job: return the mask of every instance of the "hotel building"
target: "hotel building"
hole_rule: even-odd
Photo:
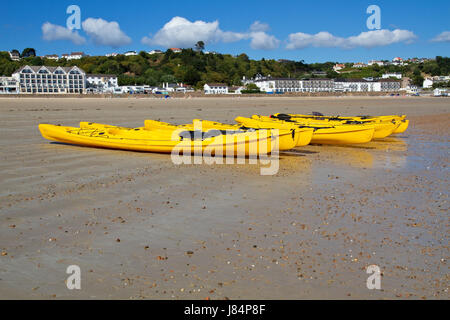
[[[20,67],[12,76],[19,84],[19,93],[24,94],[78,94],[85,93],[86,87],[86,75],[84,71],[76,66],[70,67],[31,66],[26,66]]]

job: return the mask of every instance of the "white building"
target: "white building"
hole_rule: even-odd
[[[205,84],[204,87],[204,93],[207,94],[228,94],[228,87],[226,84],[218,83],[211,83],[209,84]]]
[[[20,61],[20,54],[16,52],[8,52],[10,56],[10,59],[13,61]]]
[[[321,78],[303,79],[304,80],[289,78],[266,78],[254,82],[258,87],[261,91],[269,93],[307,92],[332,92],[334,89],[333,79],[319,79]]]
[[[19,92],[18,82],[15,78],[11,77],[0,77],[0,94],[15,94]]]
[[[76,94],[85,93],[86,85],[86,75],[84,71],[76,66],[72,67],[61,67],[39,66],[27,66],[20,67],[12,76],[19,84],[19,94]]]
[[[182,51],[182,49],[178,48],[170,48],[171,51],[175,53],[181,53]]]
[[[368,66],[376,65],[380,66],[384,66],[386,64],[382,61],[376,60],[371,60],[368,62]]]
[[[87,74],[86,77],[86,87],[89,88],[96,89],[100,92],[110,92],[109,88],[114,88],[118,86],[118,79],[116,75],[98,74]]]
[[[61,58],[64,58],[69,61],[72,60],[78,60],[86,56],[84,52],[73,52],[70,54],[63,54],[62,53]]]
[[[43,58],[50,60],[53,60],[57,61],[59,60],[59,56],[55,54],[51,55],[45,55]]]
[[[163,83],[163,90],[169,92],[181,92],[179,93],[193,92],[194,90],[190,87],[182,83]]]
[[[400,91],[401,87],[401,81],[393,79],[381,79],[376,82],[380,83],[380,88],[381,92],[395,92]]]
[[[400,73],[385,73],[387,74],[383,74],[382,77],[384,79],[393,78],[402,79],[402,74]]]
[[[434,89],[433,94],[433,95],[437,97],[440,96],[448,96],[448,92],[447,89],[438,88]]]
[[[275,92],[275,79],[268,78],[266,79],[260,79],[253,82],[254,81],[244,81],[245,84],[253,83],[263,92]]]
[[[337,65],[333,66],[333,70],[336,72],[345,68],[345,64],[335,64]]]
[[[363,68],[368,66],[368,65],[361,62],[359,62],[354,64],[353,63],[353,68]]]
[[[108,57],[115,57],[119,55],[118,53],[109,53],[104,56]]]
[[[450,80],[450,76],[436,76],[434,77],[426,78],[423,83],[423,88],[432,88],[433,86],[433,84],[438,83],[449,82]]]
[[[135,51],[128,51],[123,54],[126,56],[137,56],[137,52]]]
[[[419,88],[417,86],[413,85],[410,85],[406,87],[406,93],[416,95],[419,93]]]
[[[160,54],[164,53],[160,50],[152,50],[148,52],[147,53],[151,55],[156,54]]]
[[[423,82],[423,87],[424,89],[431,88],[432,88],[434,82],[432,78],[426,78]]]
[[[392,79],[382,79],[371,81],[364,79],[334,79],[334,91],[337,92],[398,92],[401,88],[401,81]]]
[[[243,86],[233,86],[235,87],[230,87],[229,89],[229,93],[232,94],[242,94],[242,90],[245,90],[245,87]]]
[[[399,57],[395,57],[394,59],[393,57],[391,64],[394,65],[402,65],[404,64],[403,59]]]
[[[334,80],[332,79],[325,79],[314,78],[310,79],[305,79],[301,80],[301,91],[304,92],[333,92],[334,90]]]
[[[364,79],[357,79],[345,78],[341,79],[334,79],[334,92],[367,92],[380,91],[380,84],[376,82],[371,82]]]
[[[291,92],[302,92],[302,81],[298,79],[288,78],[260,78],[254,82],[257,87],[263,92],[269,93],[273,93],[278,92],[278,93]]]

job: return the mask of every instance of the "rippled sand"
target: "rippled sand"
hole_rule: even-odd
[[[386,97],[377,98],[349,97],[345,98],[217,98],[158,100],[151,99],[0,99],[0,178],[0,298],[51,299],[106,298],[191,299],[296,299],[303,298],[352,299],[448,299],[449,274],[448,219],[450,98]],[[168,155],[85,148],[48,142],[40,136],[37,125],[41,123],[76,125],[81,121],[92,121],[127,126],[142,126],[145,118],[178,123],[190,122],[193,117],[232,123],[234,116],[280,112],[307,113],[312,111],[343,115],[366,114],[407,114],[412,122],[407,133],[362,145],[352,146],[308,146],[281,154],[279,173],[274,176],[261,176],[259,165],[173,165]],[[65,284],[67,265],[81,266],[81,290],[68,291]],[[367,290],[366,285],[366,266],[376,264],[382,271],[381,290]]]

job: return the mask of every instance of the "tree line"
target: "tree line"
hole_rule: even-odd
[[[314,71],[320,71],[325,72],[327,78],[353,78],[378,77],[387,72],[400,72],[405,76],[409,76],[415,84],[422,84],[423,78],[422,74],[437,75],[450,75],[450,57],[437,57],[433,60],[406,66],[381,66],[375,65],[345,73],[337,73],[333,71],[334,62],[317,63],[307,64],[302,60],[298,61],[266,59],[256,60],[250,59],[245,53],[235,56],[229,54],[211,53],[203,53],[204,44],[200,42],[192,49],[184,49],[179,53],[175,53],[170,50],[160,54],[152,54],[142,51],[137,56],[128,56],[120,55],[112,57],[100,56],[88,56],[78,60],[71,60],[61,59],[57,61],[38,57],[34,49],[28,48],[22,52],[20,61],[12,61],[8,52],[0,52],[0,75],[9,76],[23,65],[78,66],[87,73],[100,74],[113,74],[118,76],[119,85],[148,85],[157,86],[164,82],[175,83],[181,82],[200,89],[206,83],[225,83],[229,85],[241,85],[243,77],[251,78],[258,74],[275,77],[304,78],[315,78]]]

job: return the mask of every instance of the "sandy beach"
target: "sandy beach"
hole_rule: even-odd
[[[425,97],[329,97],[293,98],[281,97],[259,98],[233,97],[229,98],[155,99],[116,98],[112,99],[0,98],[0,178],[0,299],[336,299],[449,299],[449,220],[448,216],[450,99]],[[86,148],[53,143],[42,138],[38,129],[39,122],[77,126],[81,120],[133,127],[142,126],[146,118],[181,124],[200,118],[231,123],[237,115],[284,113],[308,113],[312,111],[338,115],[359,115],[406,114],[412,123],[405,133],[363,145],[347,146],[322,146],[312,145],[281,153],[279,173],[273,176],[261,176],[259,165],[173,165],[169,155]],[[366,267],[377,264],[382,271],[381,290],[368,290]],[[81,290],[68,290],[66,268],[77,264],[81,269]]]

